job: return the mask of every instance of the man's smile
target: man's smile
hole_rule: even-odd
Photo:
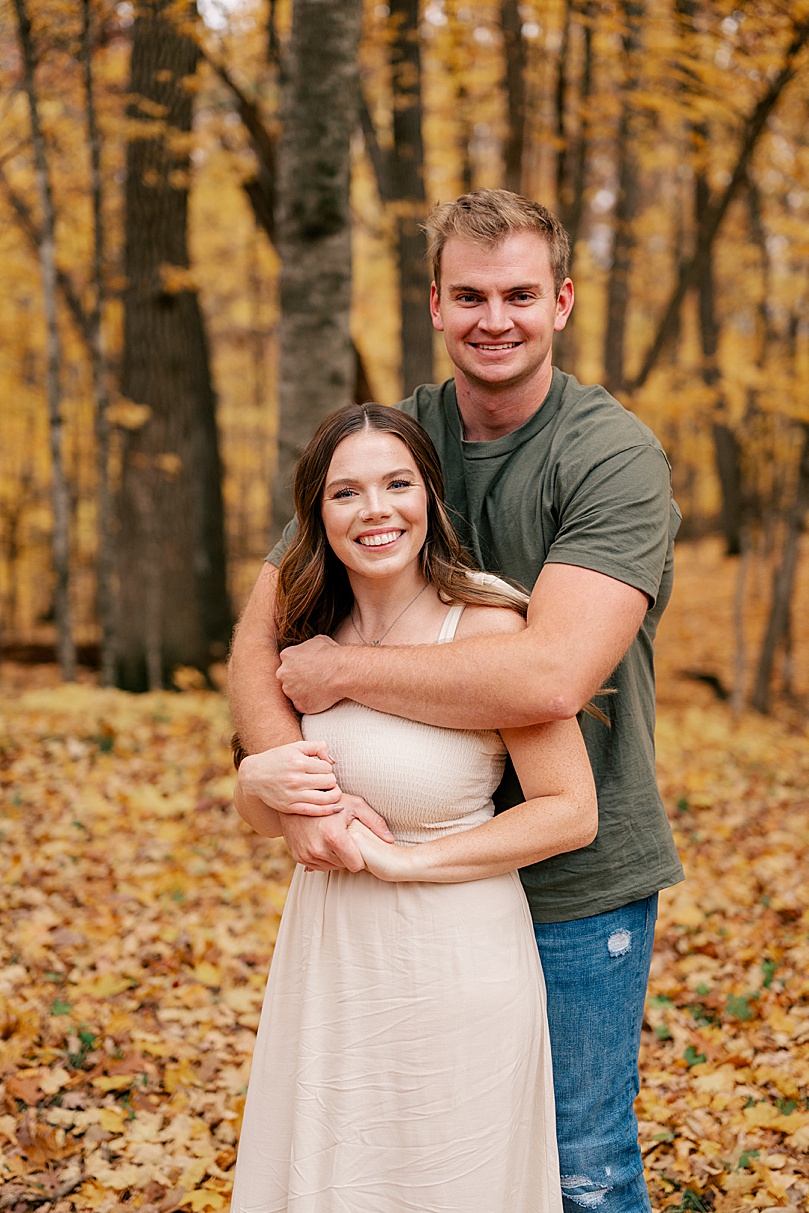
[[[490,343],[481,343],[471,342],[474,348],[485,351],[491,351],[498,352],[517,348],[523,343],[518,341],[494,344]]]

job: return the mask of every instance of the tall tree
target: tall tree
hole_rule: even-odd
[[[590,125],[588,113],[592,98],[594,69],[592,0],[564,0],[562,35],[554,91],[555,128],[557,148],[556,169],[556,205],[559,216],[569,236],[571,249],[570,270],[573,275],[577,243],[580,236],[586,196],[585,184],[587,161],[590,148]],[[569,323],[554,341],[554,357],[558,366],[570,370],[575,365],[577,308],[573,310]],[[577,86],[573,94],[574,63],[578,69]]]
[[[63,463],[63,421],[60,377],[62,358],[58,319],[55,218],[52,187],[40,117],[35,75],[35,57],[30,19],[25,0],[15,0],[23,68],[23,79],[29,107],[37,186],[42,217],[39,241],[39,253],[47,334],[47,387],[51,465],[52,555],[55,579],[54,606],[57,629],[57,645],[60,673],[65,681],[75,679],[76,651],[73,634],[69,590],[69,526],[70,506],[68,486]]]
[[[392,67],[393,83],[393,154],[389,157],[391,193],[396,217],[397,249],[400,286],[402,392],[407,395],[419,385],[433,379],[433,330],[428,307],[430,273],[424,259],[424,240],[420,228],[426,209],[424,148],[422,132],[422,76],[419,31],[419,0],[391,0],[391,19],[393,23]]]
[[[617,174],[618,184],[614,223],[612,266],[607,288],[607,314],[603,357],[606,388],[613,392],[619,392],[623,385],[628,311],[630,295],[630,277],[635,238],[634,225],[639,199],[639,173],[637,153],[638,120],[636,95],[640,84],[641,48],[641,33],[645,12],[644,0],[624,0],[622,7],[623,29],[622,33],[623,59],[625,70],[617,138]]]
[[[788,641],[795,581],[798,563],[800,541],[809,513],[809,424],[803,422],[799,427],[802,437],[802,442],[793,504],[787,515],[783,548],[773,574],[770,611],[761,648],[752,698],[752,706],[758,711],[765,714],[769,711],[772,675],[778,647]]]
[[[361,21],[361,0],[294,0],[291,39],[286,64],[283,106],[277,249],[281,258],[280,287],[278,464],[273,484],[273,523],[277,530],[291,514],[291,476],[295,463],[318,421],[330,411],[352,399],[355,367],[350,334],[351,280],[350,142],[357,115],[357,58]]]
[[[114,552],[112,528],[112,501],[109,472],[110,440],[108,377],[109,372],[104,337],[104,316],[106,297],[104,274],[105,241],[101,163],[101,137],[97,121],[93,64],[92,13],[91,0],[82,0],[82,23],[81,52],[85,89],[87,136],[90,154],[93,221],[93,269],[94,297],[90,319],[91,333],[90,348],[94,398],[98,477],[97,500],[97,605],[101,634],[101,684],[112,685],[115,675],[115,651]]]
[[[719,351],[720,325],[716,302],[715,250],[713,243],[706,247],[702,269],[697,284],[699,326],[702,357],[702,375],[711,405],[715,464],[721,493],[720,519],[728,555],[740,555],[742,548],[743,504],[740,443],[729,422],[729,411],[718,358]],[[692,159],[694,163],[694,215],[697,222],[705,213],[711,201],[707,162],[711,141],[707,122],[703,119],[689,124]],[[676,9],[682,21],[684,74],[697,96],[700,85],[698,74],[690,64],[694,60],[698,45],[694,37],[699,23],[697,0],[676,0]]]
[[[118,684],[135,690],[162,685],[171,668],[179,664],[207,668],[213,649],[224,655],[231,624],[226,586],[221,471],[207,341],[197,294],[189,268],[188,223],[192,81],[199,60],[196,44],[180,24],[193,18],[193,4],[179,0],[141,0],[132,29],[130,136],[127,152],[124,341],[121,382],[123,396],[141,406],[138,426],[126,432],[120,498],[118,539],[120,602],[118,634]]]
[[[428,308],[428,300],[431,275],[424,258],[424,240],[419,226],[426,213],[424,145],[422,131],[422,70],[419,28],[419,0],[392,0],[390,7],[390,58],[392,123],[391,138],[385,147],[378,135],[364,96],[360,100],[360,116],[367,150],[374,172],[380,198],[394,216],[397,260],[399,275],[401,367],[402,392],[407,395],[420,384],[433,379],[433,330]]]
[[[519,194],[523,188],[523,164],[526,130],[526,50],[522,30],[523,21],[518,0],[501,0],[500,20],[503,37],[505,66],[504,78],[507,106],[507,134],[504,150],[504,187]]]

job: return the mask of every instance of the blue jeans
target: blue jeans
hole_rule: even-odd
[[[548,1011],[553,1067],[564,1213],[580,1213],[583,1208],[605,1213],[652,1213],[639,1149],[634,1101],[639,1089],[638,1053],[657,911],[657,894],[617,910],[579,920],[552,924],[534,924],[548,992]]]

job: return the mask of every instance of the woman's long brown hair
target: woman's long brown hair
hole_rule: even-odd
[[[347,405],[325,418],[302,454],[294,473],[293,494],[299,528],[280,563],[276,607],[276,628],[279,650],[320,634],[330,635],[350,611],[354,600],[346,571],[327,543],[321,511],[323,493],[331,460],[338,445],[348,436],[368,430],[390,433],[405,443],[423,479],[427,496],[427,537],[420,555],[422,573],[444,601],[508,607],[526,615],[528,595],[501,582],[496,586],[480,580],[473,562],[461,545],[443,503],[443,477],[438,457],[429,435],[416,420],[400,410],[372,403]]]

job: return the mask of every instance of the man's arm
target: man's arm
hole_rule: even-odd
[[[517,728],[539,722],[572,717],[585,705],[620,661],[641,626],[649,604],[646,593],[616,579],[576,566],[553,563],[544,565],[530,599],[527,629],[514,634],[463,638],[463,618],[454,644],[414,648],[339,646],[322,637],[283,652],[277,676],[283,690],[301,711],[320,712],[341,698],[351,698],[372,708],[439,726],[470,729]]]
[[[245,749],[250,755],[301,740],[299,718],[290,701],[283,692],[275,676],[279,663],[274,626],[277,568],[265,562],[235,630],[228,668],[228,695],[235,729]]]

